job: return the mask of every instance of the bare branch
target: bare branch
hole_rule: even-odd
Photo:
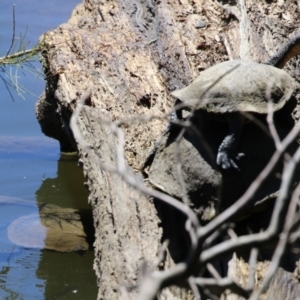
[[[193,299],[197,300],[201,300],[201,296],[199,292],[198,288],[195,281],[195,277],[191,276],[190,278],[189,276],[188,282],[190,286],[190,287],[193,292],[195,298]]]
[[[160,249],[159,250],[157,255],[158,257],[156,264],[156,266],[158,266],[164,261],[166,254],[167,248],[169,245],[169,240],[165,240],[162,244]]]
[[[228,228],[227,232],[231,239],[235,240],[236,238],[237,240],[237,235],[236,234],[232,228]]]
[[[255,285],[255,278],[257,263],[257,259],[259,252],[257,248],[252,248],[251,251],[249,262],[249,276],[247,288],[249,290],[253,290]]]
[[[218,280],[222,279],[221,278],[220,274],[218,272],[211,263],[207,263],[206,268],[207,266],[207,269],[213,277],[214,278]]]
[[[226,36],[222,36],[221,40],[223,43],[226,49],[229,60],[233,60],[232,50],[230,46],[229,42]]]
[[[292,197],[289,207],[288,212],[285,218],[285,223],[283,232],[280,233],[279,237],[279,241],[274,253],[267,273],[264,279],[263,283],[259,289],[253,293],[249,300],[258,300],[260,296],[265,290],[271,281],[272,278],[276,272],[278,268],[281,259],[283,255],[290,236],[293,224],[293,220],[298,202],[300,194],[300,183],[295,190]],[[300,147],[294,157],[294,161],[290,162],[290,164],[295,164],[296,167],[300,161]],[[273,223],[274,221],[273,217],[272,219]]]
[[[223,278],[218,280],[210,278],[195,278],[195,282],[199,287],[203,288],[205,287],[210,289],[216,291],[221,294],[221,293],[226,292],[224,291],[228,289],[230,290],[234,293],[243,297],[248,298],[251,292],[245,289],[244,289],[240,286],[228,278]]]
[[[274,111],[273,100],[271,97],[271,92],[273,85],[273,83],[269,83],[267,87],[266,94],[266,98],[268,101],[268,109],[267,120],[270,132],[273,139],[275,143],[276,149],[279,149],[281,146],[281,142],[275,126],[273,118],[274,115]]]
[[[263,232],[258,233],[247,236],[242,236],[235,240],[231,240],[225,241],[202,252],[200,256],[200,263],[204,264],[220,256],[238,249],[244,249],[249,247],[255,247],[264,243],[270,240],[278,235],[282,229],[284,220],[284,213],[286,212],[286,208],[289,203],[289,192],[294,182],[295,173],[298,165],[300,161],[300,147],[285,168],[283,173],[282,180],[281,191],[276,201],[275,207],[272,216],[271,222],[267,230]],[[283,141],[282,145],[287,145],[286,139],[288,139],[290,135]],[[204,229],[210,225],[214,220],[203,228]],[[234,203],[229,209],[235,206]],[[296,132],[294,131],[289,134],[293,134]],[[200,231],[203,229],[201,227]]]

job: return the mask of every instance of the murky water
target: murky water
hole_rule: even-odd
[[[35,118],[34,107],[38,97],[44,89],[44,83],[42,79],[21,70],[13,68],[0,73],[3,76],[18,76],[18,82],[33,94],[24,94],[25,100],[20,97],[14,89],[10,89],[11,96],[0,79],[0,101],[1,105],[0,116],[0,299],[96,299],[97,292],[96,279],[92,268],[93,262],[93,251],[87,251],[66,253],[19,246],[10,241],[7,234],[7,229],[13,221],[19,218],[39,211],[37,203],[48,203],[67,208],[75,208],[81,210],[89,209],[87,202],[87,192],[83,185],[84,179],[82,173],[75,160],[60,158],[58,142],[44,137]],[[41,1],[37,0],[0,0],[0,56],[5,55],[9,47],[12,34],[12,4],[16,3],[16,37],[26,32],[25,43],[29,43],[27,48],[34,46],[42,33],[67,21],[74,7],[78,4],[81,0],[70,0],[66,1],[56,0]],[[39,67],[39,62],[33,62],[34,67]]]

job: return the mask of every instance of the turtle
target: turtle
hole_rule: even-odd
[[[226,126],[222,126],[211,117],[205,119],[201,125],[198,120],[206,115],[199,116],[196,110],[194,117],[190,119],[191,126],[183,129],[175,124],[161,137],[150,166],[144,172],[152,186],[180,200],[186,196],[189,201],[189,206],[198,214],[202,221],[209,221],[220,211],[224,210],[240,198],[266,165],[276,149],[272,137],[267,130],[262,130],[262,125],[268,127],[264,116],[257,116],[258,122],[246,122],[243,127],[243,133],[240,138],[239,149],[247,157],[240,166],[240,172],[223,171],[215,164],[219,146],[226,135],[228,130]],[[294,126],[295,122],[291,114],[296,105],[296,99],[294,97],[280,110],[274,113],[274,122],[279,138],[284,139]],[[278,176],[282,169],[283,164],[279,163],[276,171],[253,198],[253,203],[262,202],[264,208],[267,201],[261,201],[279,189],[281,180]],[[297,146],[296,142],[288,149],[291,156]],[[197,135],[200,131],[201,136]]]
[[[225,137],[219,146],[216,161],[217,165],[223,170],[240,170],[238,163],[245,153],[238,152],[239,141],[243,125],[247,120],[246,116],[250,114],[267,115],[269,110],[268,102],[272,100],[272,108],[274,112],[280,110],[291,97],[295,89],[295,80],[286,72],[282,69],[288,60],[300,53],[300,32],[293,36],[278,52],[265,62],[259,63],[249,61],[237,60],[227,61],[220,63],[205,70],[190,84],[186,87],[172,92],[171,95],[177,99],[176,106],[181,102],[181,108],[176,111],[176,118],[182,119],[182,105],[197,112],[199,118],[209,116],[219,121],[228,123],[228,131]]]
[[[274,141],[267,130],[263,130],[259,125],[268,126],[266,119],[267,97],[263,98],[265,91],[260,90],[256,93],[259,100],[253,100],[256,108],[261,101],[264,112],[258,113],[250,109],[251,99],[248,94],[249,107],[243,111],[238,110],[239,101],[225,101],[224,110],[222,110],[222,101],[218,108],[220,113],[209,112],[209,104],[214,104],[213,100],[208,103],[202,102],[197,106],[202,98],[200,94],[194,104],[187,105],[192,98],[180,100],[181,93],[173,92],[174,96],[178,94],[168,127],[159,139],[141,167],[141,171],[154,187],[180,200],[187,196],[191,208],[198,214],[200,219],[205,222],[209,221],[219,212],[230,206],[242,195],[268,162],[275,149]],[[277,110],[274,114],[274,123],[280,139],[282,139],[291,131],[295,124],[292,113],[297,103],[296,99],[292,95],[295,84],[293,79],[280,68],[293,56],[299,53],[300,35],[296,35],[270,59],[262,64],[239,61],[227,62],[234,65],[229,68],[229,72],[233,72],[235,68],[249,66],[252,70],[263,65],[263,69],[272,72],[273,76],[286,79],[282,85],[286,88],[280,97],[275,93],[277,88],[270,86],[273,99],[273,105]],[[274,175],[270,177],[268,181],[253,199],[253,203],[264,203],[264,208],[267,201],[261,201],[280,188],[280,178]],[[245,122],[246,117],[241,114],[246,112],[256,114],[254,119],[260,122]],[[189,117],[191,126],[182,128],[176,119],[185,121]],[[195,109],[191,115],[187,117],[185,106]],[[211,88],[218,85],[220,81],[216,81],[216,77],[212,76]],[[219,158],[224,150],[227,157],[225,164]],[[219,120],[234,124],[230,126],[221,126]],[[291,155],[297,145],[293,145],[289,150]],[[280,173],[282,168],[280,163],[275,171]],[[237,161],[244,155],[248,158],[241,162]],[[260,78],[251,72],[252,79]],[[264,87],[269,88],[264,78]],[[223,63],[216,66],[219,71]],[[255,82],[250,82],[251,87],[255,86]],[[233,105],[230,111],[228,102]],[[230,139],[237,139],[231,144]],[[201,138],[196,131],[201,132]],[[245,90],[241,85],[240,89]],[[180,164],[180,173],[178,168]]]

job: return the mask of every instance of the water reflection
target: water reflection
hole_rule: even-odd
[[[45,287],[45,294],[47,299],[96,299],[97,295],[97,286],[94,272],[92,268],[94,256],[93,251],[65,253],[63,252],[43,251],[36,274],[38,278],[47,280]],[[66,207],[72,207],[79,210],[80,218],[83,225],[84,232],[88,235],[88,246],[92,244],[94,236],[91,211],[87,203],[88,192],[83,185],[84,180],[82,171],[77,165],[77,159],[62,158],[58,161],[57,176],[54,178],[48,178],[44,180],[40,188],[36,193],[38,203],[43,203],[46,194],[53,205],[54,204]]]
[[[1,252],[0,259],[1,264],[0,279],[0,299],[44,299],[46,283],[46,280],[38,278],[35,273],[38,267],[41,258],[41,254],[40,250],[22,251],[19,249],[12,248],[12,252],[8,255],[4,255]]]
[[[88,192],[84,187],[83,184],[85,180],[83,176],[82,171],[78,166],[77,163],[78,158],[75,156],[62,156],[57,163],[57,173],[55,177],[49,177],[43,180],[41,187],[36,191],[36,198],[39,203],[49,202],[57,205],[63,207],[70,207],[78,209],[91,209],[87,202]]]
[[[9,191],[11,196],[0,196],[0,299],[96,299],[97,291],[95,274],[92,268],[94,255],[92,250],[77,252],[79,250],[92,249],[93,233],[92,214],[87,202],[88,193],[83,184],[84,178],[81,170],[77,165],[77,158],[70,159],[58,158],[58,145],[51,142],[47,143],[39,138],[31,138],[5,139],[0,137],[0,183],[6,180],[7,185],[0,184],[0,190]],[[35,199],[22,199],[20,193],[28,194],[36,184]],[[47,248],[62,251],[77,251],[71,253],[34,249],[33,247],[43,247],[45,242]],[[39,229],[34,228],[37,223],[47,229],[38,234]],[[46,169],[50,162],[53,168],[50,172]],[[21,189],[15,189],[16,182],[21,184]],[[32,230],[26,229],[27,224],[34,227]],[[86,242],[86,235],[90,232],[90,237]],[[40,234],[40,239],[36,239]]]
[[[28,248],[32,248],[45,249],[65,252],[78,251],[83,251],[92,250],[94,231],[93,233],[92,215],[91,210],[81,211],[70,208],[62,208],[58,206],[45,203],[38,206],[39,210],[38,212],[22,216],[12,221],[7,228],[7,235],[9,240],[16,245]]]
[[[75,252],[70,253],[43,251],[42,256],[35,276],[41,280],[45,280],[45,297],[47,300],[72,299],[78,300],[89,299],[97,299],[97,287],[95,283],[95,276],[91,270],[91,265],[87,264],[87,261],[93,261],[93,252],[88,251],[82,256]]]

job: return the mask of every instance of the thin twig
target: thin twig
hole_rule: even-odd
[[[232,50],[231,49],[230,45],[226,36],[222,36],[221,39],[221,40],[223,43],[226,49],[229,60],[233,60]]]
[[[295,190],[292,197],[287,214],[286,213],[284,229],[279,236],[279,241],[272,258],[270,265],[266,274],[263,282],[260,288],[256,292],[255,290],[249,300],[258,300],[261,294],[265,291],[272,279],[278,268],[280,262],[285,250],[290,237],[291,231],[293,224],[293,220],[295,213],[300,194],[300,183]],[[299,164],[300,158],[300,151],[298,151],[294,157],[295,161],[293,161],[289,164],[295,164],[295,166]],[[273,217],[272,220],[273,222]]]
[[[14,44],[15,38],[15,4],[13,4],[13,33],[10,46],[6,54],[6,56],[9,55],[10,52]]]
[[[191,276],[190,278],[189,276],[188,282],[192,291],[193,291],[194,297],[195,300],[201,300],[201,296],[199,292],[198,288],[195,282],[195,277]]]
[[[247,299],[250,293],[249,291],[243,288],[228,278],[223,278],[216,280],[217,279],[207,278],[195,278],[195,283],[201,287],[206,287],[210,289],[213,289],[218,291],[218,293],[221,293],[228,289],[232,291],[234,293],[244,297]]]
[[[11,59],[23,57],[23,56],[28,54],[33,55],[39,52],[41,50],[37,47],[35,48],[34,48],[22,51],[17,52],[10,55],[5,55],[7,56],[0,57],[0,64],[16,64],[13,62],[6,62]],[[24,61],[26,59],[25,57]]]
[[[269,83],[266,90],[266,98],[268,101],[268,109],[267,120],[270,132],[273,139],[275,143],[276,149],[279,149],[281,146],[281,142],[275,126],[273,116],[274,118],[274,108],[273,101],[271,96],[272,86],[273,88],[273,83]]]
[[[8,85],[10,83],[6,80],[0,75],[0,77],[3,82],[4,83],[7,90],[8,91],[11,98],[14,103],[14,99],[12,94]]]
[[[211,263],[207,263],[206,265],[207,269],[213,277],[214,278],[217,280],[220,280],[221,278],[220,274],[218,272],[215,268]]]
[[[285,168],[282,178],[281,191],[276,201],[271,220],[269,227],[266,231],[246,236],[242,236],[235,240],[229,240],[225,241],[202,252],[199,260],[200,264],[205,264],[210,261],[226,254],[226,253],[230,253],[239,249],[244,249],[250,247],[255,247],[261,245],[266,242],[276,237],[281,232],[283,225],[284,219],[284,215],[286,212],[286,208],[288,204],[289,196],[289,192],[293,184],[296,171],[300,161],[300,146],[299,148]],[[287,144],[284,139],[283,144]],[[204,229],[207,227],[203,227]]]
[[[257,248],[252,248],[251,251],[249,262],[249,274],[247,288],[249,290],[253,290],[255,285],[255,278],[257,263],[257,259],[259,252]]]

